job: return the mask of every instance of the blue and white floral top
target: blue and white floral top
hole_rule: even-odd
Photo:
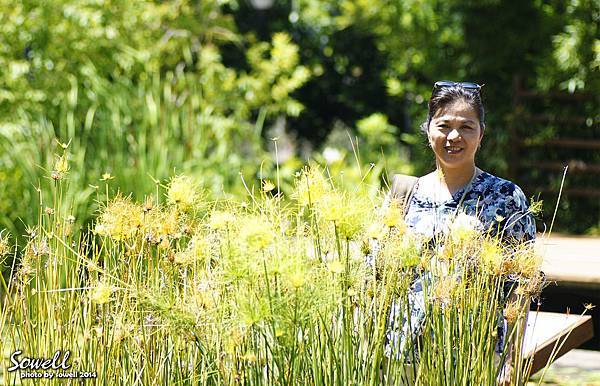
[[[499,235],[505,243],[520,243],[534,240],[536,231],[534,217],[528,210],[528,202],[522,190],[516,184],[486,172],[481,172],[466,186],[454,193],[450,199],[440,202],[433,197],[434,192],[419,189],[419,180],[415,186],[413,195],[408,205],[405,217],[406,224],[412,232],[430,241],[430,248],[438,247],[436,240],[441,239],[449,231],[458,207],[460,205],[459,211],[476,222],[473,226],[484,232],[489,232],[493,235]],[[401,304],[394,304],[391,313],[392,325],[387,335],[386,355],[402,351],[408,334],[414,336],[419,334],[420,326],[425,316],[425,307],[420,279],[413,283],[409,296],[411,311],[411,321],[397,319],[394,314],[401,315],[400,310],[395,310]],[[498,327],[498,340],[496,346],[496,353],[502,353],[506,334],[506,322],[499,314]],[[388,196],[385,202],[390,202]]]
[[[448,230],[449,223],[457,209],[464,193],[464,198],[460,210],[466,214],[478,220],[477,226],[480,230],[489,232],[493,235],[501,234],[503,241],[523,242],[535,239],[535,224],[533,216],[528,211],[528,202],[522,190],[516,184],[486,172],[481,172],[471,183],[454,193],[451,199],[444,202],[436,202],[429,192],[422,192],[418,180],[405,217],[406,224],[415,233],[428,238],[434,238],[439,234],[445,234]]]

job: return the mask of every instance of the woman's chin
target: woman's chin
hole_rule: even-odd
[[[439,162],[443,167],[451,169],[455,169],[467,167],[474,165],[474,160],[469,159],[463,155],[458,155],[454,156],[446,156],[442,158]]]

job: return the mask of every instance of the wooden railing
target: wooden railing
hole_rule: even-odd
[[[514,180],[521,181],[528,181],[527,174],[532,170],[543,170],[551,173],[555,180],[560,180],[564,169],[567,165],[569,175],[575,174],[593,179],[596,183],[579,186],[570,184],[561,192],[571,197],[600,197],[600,163],[597,159],[590,161],[592,154],[600,154],[600,139],[572,137],[579,131],[573,129],[590,130],[598,127],[600,119],[596,110],[595,116],[560,115],[552,111],[531,111],[530,105],[542,101],[549,101],[555,105],[578,104],[598,101],[598,97],[588,93],[572,93],[556,91],[543,93],[522,88],[520,79],[515,77],[513,88],[513,122],[509,128],[510,142],[509,176]],[[561,134],[557,137],[536,139],[531,131],[550,124],[569,126],[568,134]],[[552,186],[527,183],[522,187],[529,193],[539,192],[558,193],[557,183]],[[555,154],[560,151],[570,155],[557,160],[541,156],[532,159],[525,156],[533,150],[540,152],[546,150],[548,155]]]

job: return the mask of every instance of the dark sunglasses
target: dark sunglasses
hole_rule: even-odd
[[[480,92],[480,91],[483,86],[476,83],[470,82],[457,82],[449,81],[441,80],[443,81],[439,81],[435,82],[434,86],[434,90],[435,90],[448,87],[453,87],[458,86],[468,90],[476,90],[474,91]]]

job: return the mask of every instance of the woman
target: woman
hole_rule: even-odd
[[[410,228],[416,233],[435,238],[444,232],[445,219],[453,216],[458,206],[468,214],[476,217],[481,228],[489,231],[493,234],[500,232],[503,239],[507,242],[523,242],[535,239],[535,223],[533,217],[528,211],[527,199],[520,188],[512,182],[492,175],[477,168],[475,164],[475,155],[480,146],[485,131],[484,110],[480,94],[480,86],[473,83],[458,83],[443,81],[435,83],[429,103],[429,111],[427,120],[422,126],[436,160],[437,170],[418,179],[407,207],[405,220]]]
[[[428,105],[429,109],[427,120],[422,126],[436,159],[436,170],[422,177],[412,180],[403,176],[395,176],[391,192],[386,196],[385,206],[393,199],[403,199],[405,204],[405,221],[410,231],[429,240],[431,248],[439,248],[444,237],[450,230],[451,224],[458,211],[467,215],[481,231],[496,235],[506,244],[529,242],[535,239],[535,223],[532,215],[528,210],[527,200],[520,188],[513,183],[481,170],[475,165],[475,158],[485,131],[484,110],[480,93],[481,87],[476,83],[436,82]],[[410,297],[412,319],[410,325],[404,320],[400,333],[390,333],[390,346],[401,347],[409,331],[414,335],[418,334],[419,326],[425,316],[421,282],[415,281]],[[500,317],[496,353],[502,352],[508,326]]]

